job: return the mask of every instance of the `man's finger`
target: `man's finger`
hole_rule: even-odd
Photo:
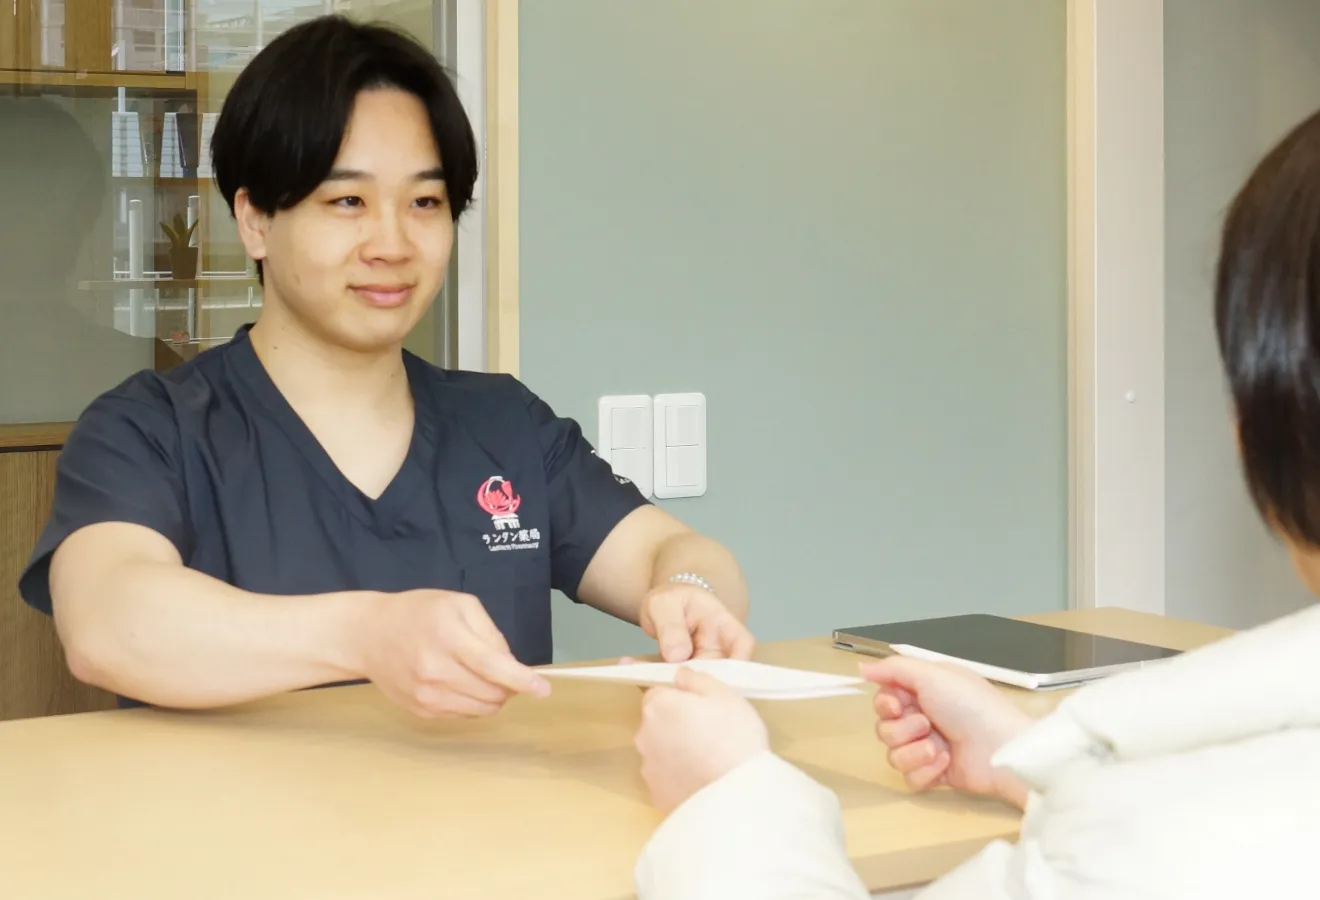
[[[462,642],[456,655],[459,662],[476,675],[486,681],[517,693],[527,693],[540,697],[548,696],[550,692],[549,682],[535,671],[519,662],[506,650],[489,645],[474,634],[469,639]]]
[[[654,604],[650,615],[662,659],[667,662],[679,662],[689,660],[693,652],[692,639],[686,619],[685,608],[680,604],[659,602]]]
[[[739,660],[750,660],[755,649],[756,643],[754,637],[746,627],[730,614],[722,627],[723,641],[728,658]]]
[[[497,690],[495,699],[486,699],[437,687],[425,686],[418,691],[416,702],[422,714],[428,717],[467,717],[472,718],[488,716],[498,712],[508,695]]]
[[[755,647],[755,640],[745,626],[731,614],[722,611],[717,614],[705,617],[698,624],[695,640],[696,648],[693,658],[724,658],[746,660],[750,659]]]
[[[446,665],[431,667],[428,673],[431,677],[420,678],[416,693],[418,698],[425,696],[438,696],[450,693],[457,693],[465,695],[479,702],[502,703],[508,698],[510,692],[507,688],[484,679],[473,673],[459,660],[449,660]]]
[[[694,647],[693,658],[724,658],[727,654],[724,633],[724,622],[731,617],[717,614],[705,616],[698,622],[694,637]]]

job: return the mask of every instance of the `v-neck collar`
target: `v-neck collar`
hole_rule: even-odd
[[[244,324],[231,341],[227,357],[235,372],[326,486],[356,518],[377,531],[388,530],[404,513],[411,502],[423,492],[436,437],[435,411],[424,369],[425,363],[405,351],[403,357],[414,406],[414,426],[407,453],[399,469],[382,494],[373,501],[342,473],[316,437],[278,388],[262,363],[250,341],[250,324]]]

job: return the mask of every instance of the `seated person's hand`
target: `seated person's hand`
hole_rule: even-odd
[[[666,662],[681,662],[696,658],[715,658],[750,659],[755,646],[755,640],[746,626],[725,607],[712,593],[698,586],[683,584],[667,584],[653,588],[643,600],[640,609],[640,625],[644,632],[658,642],[661,659]]]
[[[1033,721],[986,680],[964,669],[895,656],[862,665],[862,676],[879,686],[874,698],[877,737],[889,748],[888,761],[917,791],[944,785],[978,795],[994,795],[1020,807],[1025,803],[1026,788],[1011,774],[991,768],[991,758],[1003,745],[1027,728]]]
[[[547,680],[515,659],[506,640],[475,596],[449,591],[424,589],[380,596],[360,634],[361,671],[394,703],[420,716],[430,718],[482,717],[496,713],[516,692],[545,696],[551,691]]]
[[[684,667],[678,670],[675,685],[648,689],[643,700],[642,724],[634,740],[642,761],[641,774],[650,792],[653,805],[666,814],[685,802],[690,796],[770,747],[766,727],[753,707],[735,691],[710,676]]]

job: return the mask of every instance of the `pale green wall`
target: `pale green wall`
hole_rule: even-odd
[[[839,625],[978,610],[1013,613],[1066,606],[1065,19],[1061,0],[534,0],[521,5],[522,377],[594,438],[596,398],[602,394],[696,390],[709,396],[709,494],[666,503],[675,514],[733,547],[754,588],[752,625],[762,640],[823,633]],[[635,630],[563,601],[555,611],[559,656],[568,660],[648,649]]]
[[[1320,106],[1320,7],[1312,0],[1165,0],[1166,279],[1166,610],[1168,615],[1235,628],[1252,627],[1314,601],[1295,578],[1281,544],[1266,532],[1248,499],[1233,442],[1229,406],[1214,337],[1212,283],[1223,213],[1259,158],[1291,128]]]

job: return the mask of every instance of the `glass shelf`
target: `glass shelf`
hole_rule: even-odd
[[[328,12],[392,21],[434,45],[441,39],[441,0],[19,0],[0,0],[0,135],[17,126],[28,130],[21,142],[0,140],[0,170],[17,188],[0,198],[4,220],[17,223],[0,247],[0,357],[35,388],[0,409],[0,422],[16,416],[69,421],[96,395],[142,367],[167,368],[225,340],[258,315],[264,298],[230,213],[209,172],[209,138],[236,74],[270,41],[294,24]],[[191,243],[198,248],[196,263],[172,258],[170,238],[161,223],[173,225],[176,215],[195,225]]]

